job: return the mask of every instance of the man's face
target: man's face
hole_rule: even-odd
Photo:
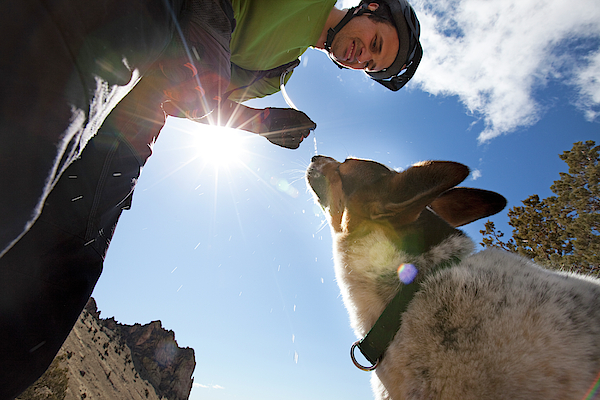
[[[365,14],[351,19],[338,33],[335,37],[331,46],[331,53],[337,62],[344,66],[353,69],[363,69],[370,72],[379,71],[389,67],[394,61],[398,53],[399,43],[397,32],[395,28],[389,24],[376,22],[370,19]],[[374,3],[369,6],[369,8],[377,8],[378,4]]]

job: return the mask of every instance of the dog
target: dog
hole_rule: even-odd
[[[398,172],[374,161],[350,158],[341,163],[326,156],[314,156],[306,174],[308,185],[327,216],[333,237],[336,278],[355,333],[361,340],[352,345],[351,357],[360,369],[375,370],[371,382],[376,399],[545,399],[598,399],[600,364],[600,282],[591,278],[546,270],[519,256],[499,249],[487,249],[474,253],[475,244],[458,227],[499,212],[507,205],[504,197],[492,191],[455,187],[470,175],[468,167],[454,161],[427,161]],[[364,353],[368,362],[355,360],[356,348]]]

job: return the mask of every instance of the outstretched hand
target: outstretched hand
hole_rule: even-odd
[[[316,128],[316,124],[303,112],[289,108],[277,108],[255,109],[226,100],[219,105],[218,115],[222,121],[227,121],[227,126],[245,130],[261,135],[271,142],[279,146],[292,149],[297,149],[302,141]],[[203,118],[206,110],[202,107],[189,110],[181,108],[175,101],[167,100],[162,105],[163,111],[168,115],[186,118],[203,123],[212,123],[210,119]]]
[[[262,113],[259,122],[260,126],[257,133],[266,138],[271,142],[279,146],[292,149],[297,149],[304,138],[309,136],[310,132],[316,128],[316,124],[303,112],[289,108],[266,108]]]

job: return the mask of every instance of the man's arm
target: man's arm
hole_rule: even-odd
[[[261,133],[260,121],[264,110],[248,107],[230,100],[225,100],[220,102],[218,106],[213,112],[202,118],[198,119],[194,119],[194,121],[211,125],[224,126],[248,131],[257,134]]]
[[[316,128],[316,124],[303,112],[286,108],[276,108],[256,109],[228,100],[222,100],[211,113],[200,118],[192,118],[189,113],[178,108],[174,102],[169,101],[163,102],[163,109],[167,115],[187,118],[200,123],[245,130],[263,136],[271,142],[280,146],[293,149],[298,148],[301,142]]]

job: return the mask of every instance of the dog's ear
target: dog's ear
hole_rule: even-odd
[[[445,161],[428,161],[414,166],[390,178],[386,192],[390,194],[383,201],[371,204],[371,218],[375,219],[393,217],[403,224],[414,222],[425,208],[437,198],[440,194],[462,182],[469,174],[469,169],[463,164]]]
[[[494,192],[485,190],[468,188],[453,188],[439,195],[430,205],[430,208],[439,216],[454,227],[458,227],[488,216],[494,215],[502,210],[506,205],[506,199],[499,194]]]

